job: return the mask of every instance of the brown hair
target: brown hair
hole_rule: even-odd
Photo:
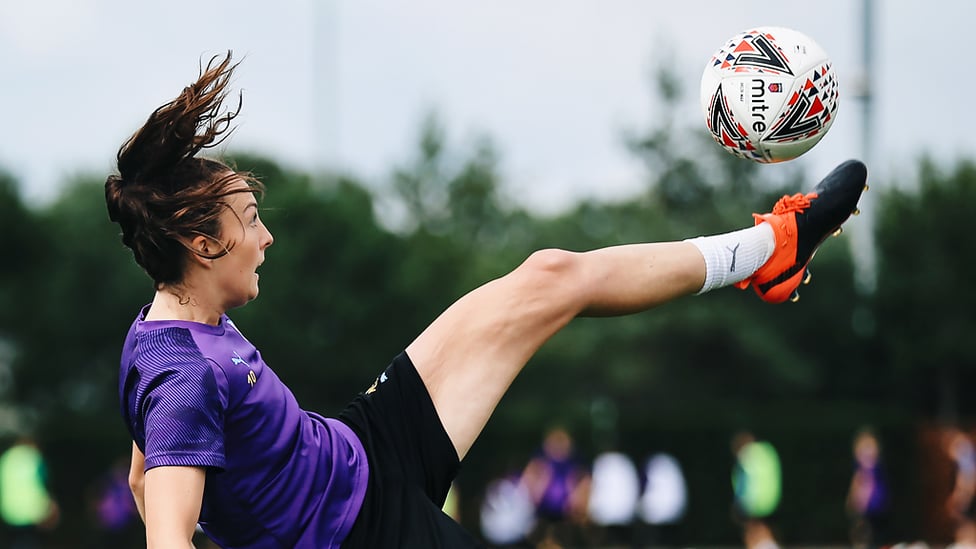
[[[237,172],[221,161],[196,157],[200,151],[220,144],[233,130],[231,123],[241,110],[240,96],[236,110],[223,111],[222,104],[228,93],[227,87],[237,63],[231,64],[231,51],[225,57],[213,56],[204,68],[202,63],[197,81],[186,87],[178,97],[156,109],[140,129],[123,144],[117,155],[118,175],[109,175],[104,186],[109,218],[121,226],[123,243],[132,250],[135,260],[154,281],[156,288],[182,281],[189,252],[208,258],[217,258],[227,253],[234,244],[220,242],[219,216],[227,204],[224,198],[238,192],[263,192],[263,185],[248,173]],[[208,255],[189,247],[187,240],[200,235],[218,242],[217,252]],[[229,189],[232,184],[242,180],[248,184],[248,189]]]

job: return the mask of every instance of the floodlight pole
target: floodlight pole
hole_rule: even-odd
[[[873,165],[874,155],[874,141],[873,137],[874,119],[874,84],[873,63],[875,6],[873,0],[862,0],[861,29],[861,64],[860,73],[855,85],[853,95],[861,102],[861,151],[862,159],[869,169],[869,184],[877,183],[870,175],[877,172],[878,167]],[[859,206],[862,215],[857,224],[858,228],[852,231],[851,242],[857,287],[862,294],[871,295],[875,292],[877,273],[877,253],[874,236],[875,224],[875,193],[868,192],[862,196]]]

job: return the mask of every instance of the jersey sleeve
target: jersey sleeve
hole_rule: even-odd
[[[223,423],[225,408],[221,390],[209,361],[201,356],[190,356],[184,361],[158,371],[146,385],[140,405],[145,427],[145,458],[146,469],[161,466],[194,466],[223,468],[225,463]]]

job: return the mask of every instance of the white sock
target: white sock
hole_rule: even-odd
[[[704,258],[706,266],[706,276],[704,284],[698,295],[714,289],[730,285],[748,278],[768,260],[775,248],[775,240],[772,227],[766,222],[752,227],[718,235],[699,237],[687,240],[698,248]]]

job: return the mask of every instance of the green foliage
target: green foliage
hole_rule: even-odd
[[[976,236],[969,224],[972,219],[969,205],[976,203],[976,165],[971,161],[961,163],[945,173],[929,160],[922,160],[916,188],[894,187],[881,194],[877,227],[880,277],[876,295],[877,324],[885,353],[882,358],[886,369],[894,373],[887,386],[891,393],[932,415],[948,421],[958,421],[961,417],[971,417],[976,411],[967,389],[976,379],[976,349],[964,343],[976,327],[976,320],[972,313],[976,300],[976,290],[968,280],[976,265]]]
[[[18,313],[26,304],[21,284],[34,278],[39,260],[45,253],[44,246],[36,242],[35,236],[39,231],[37,221],[21,200],[17,192],[16,183],[9,175],[0,172],[0,234],[4,235],[7,246],[4,260],[0,262],[0,341],[16,338],[21,327],[18,321]]]
[[[16,323],[18,356],[14,364],[17,378],[17,398],[28,406],[42,411],[42,426],[56,420],[60,429],[90,429],[89,420],[104,418],[104,413],[115,410],[113,380],[117,373],[119,346],[117,332],[125,330],[139,305],[149,300],[151,281],[135,267],[128,251],[122,247],[116,227],[108,223],[102,190],[99,184],[89,181],[77,181],[52,205],[34,217],[33,233],[27,241],[34,247],[29,277],[19,281],[17,289],[26,301],[19,309]]]

